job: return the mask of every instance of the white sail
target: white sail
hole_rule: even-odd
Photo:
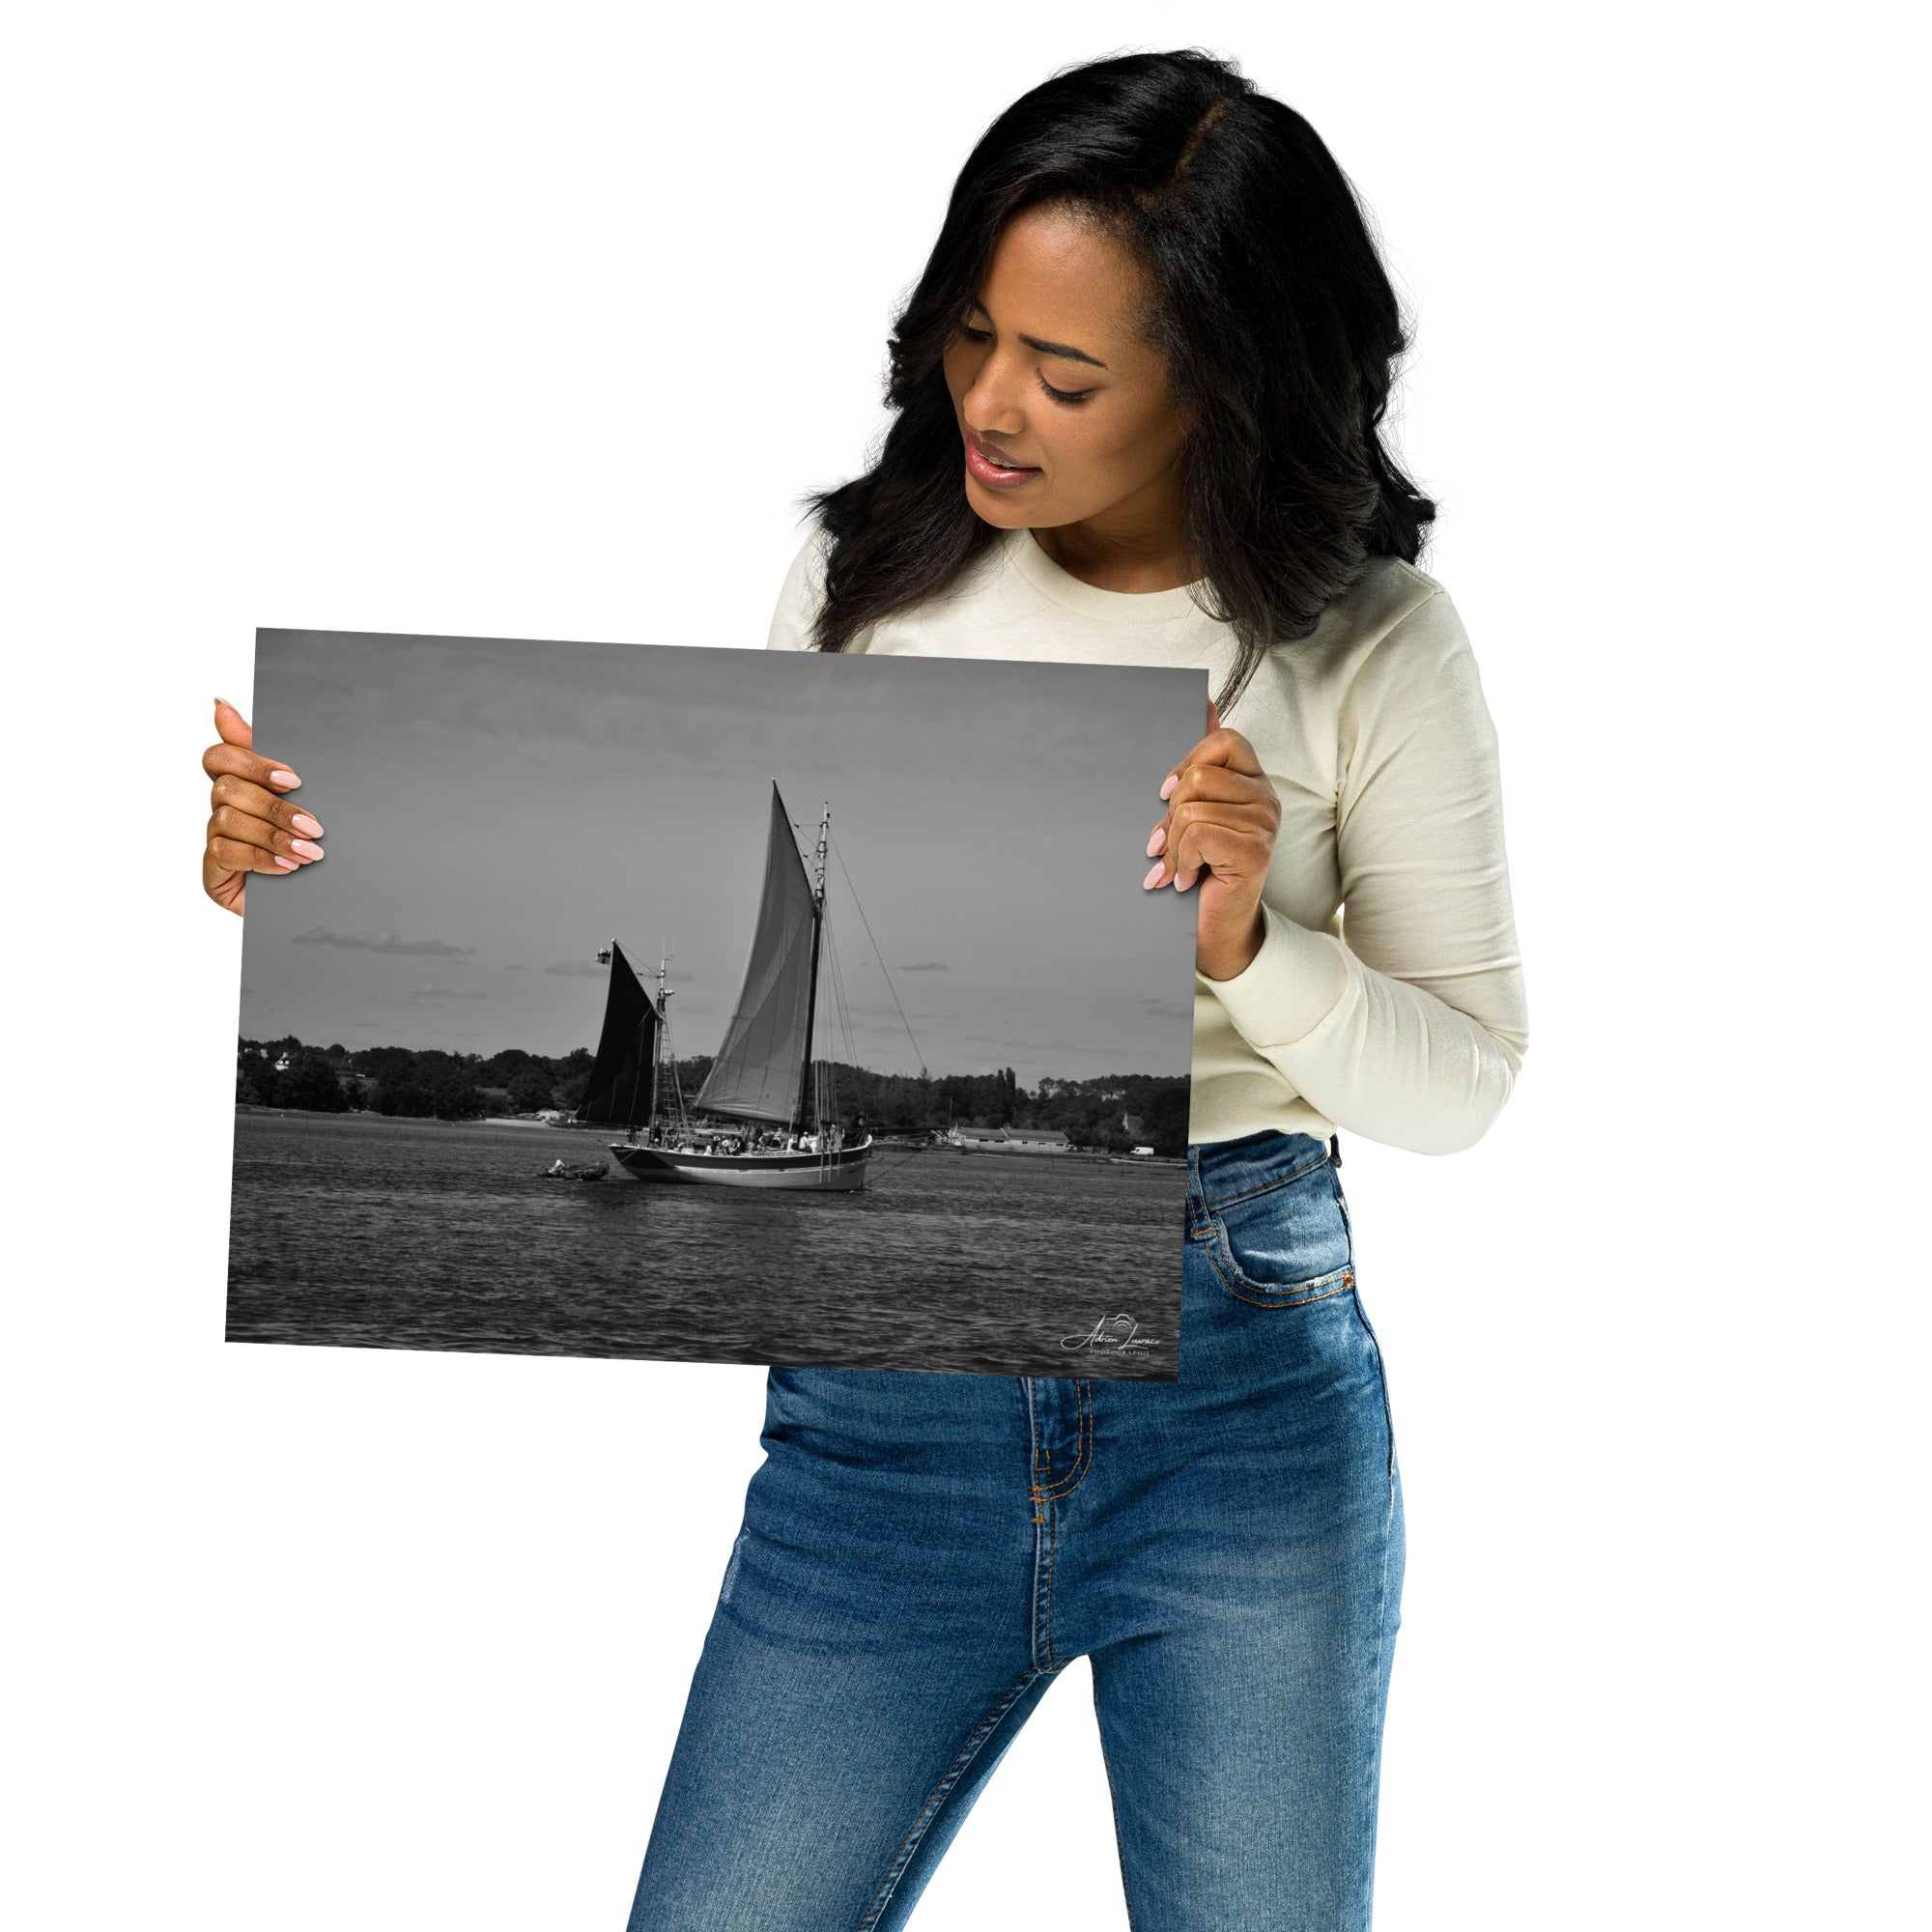
[[[724,1039],[696,1100],[696,1110],[744,1120],[789,1124],[796,1116],[810,1037],[814,973],[814,940],[819,909],[775,782],[765,871],[757,920],[742,986]]]

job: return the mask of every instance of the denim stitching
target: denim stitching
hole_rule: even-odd
[[[1030,1607],[1030,1641],[1037,1667],[1052,1671],[1062,1667],[1053,1658],[1050,1628],[1053,1575],[1056,1551],[1056,1525],[1047,1493],[1040,1484],[1030,1478],[1027,1486],[1032,1522],[1036,1529],[1035,1580]],[[1022,1378],[1031,1435],[1036,1445],[1034,1466],[1050,1468],[1050,1461],[1040,1430],[1032,1378]],[[1038,1662],[1043,1653],[1045,1663]]]
[[[1089,1378],[1078,1378],[1076,1392],[1079,1417],[1075,1458],[1067,1475],[1055,1484],[1029,1483],[1033,1525],[1045,1531],[1044,1538],[1037,1538],[1037,1576],[1034,1625],[1036,1656],[1044,1655],[1044,1664],[1037,1666],[1052,1674],[1065,1667],[1065,1661],[1056,1659],[1052,1648],[1051,1614],[1057,1552],[1057,1524],[1050,1502],[1077,1489],[1091,1468],[1093,1460],[1093,1389]],[[1038,1577],[1037,1552],[1044,1546],[1044,1579]],[[1051,1467],[1042,1443],[1036,1463]]]
[[[1061,1666],[1054,1655],[1052,1641],[1052,1602],[1057,1551],[1057,1522],[1049,1506],[1043,1519],[1045,1560],[1043,1582],[1043,1596],[1037,1590],[1034,1607],[1036,1667],[1056,1672]],[[1044,1663],[1039,1661],[1043,1654]]]
[[[1377,1364],[1378,1386],[1382,1402],[1388,1437],[1388,1472],[1392,1492],[1394,1481],[1395,1454],[1392,1404],[1388,1391],[1385,1362],[1378,1341],[1358,1299],[1355,1306],[1355,1314],[1370,1341]]]
[[[1333,1165],[1328,1154],[1324,1153],[1288,1174],[1274,1178],[1236,1194],[1218,1197],[1208,1202],[1203,1189],[1203,1201],[1209,1209],[1223,1208],[1288,1184],[1323,1165]]]
[[[1092,1464],[1093,1432],[1092,1382],[1086,1378],[1079,1378],[1077,1385],[1078,1416],[1075,1458],[1067,1476],[1041,1486],[1041,1493],[1050,1498],[1069,1493],[1080,1485]],[[1050,1477],[1050,1461],[1047,1466]]]
[[[1352,1262],[1330,1275],[1311,1278],[1308,1283],[1281,1285],[1286,1293],[1268,1293],[1268,1285],[1251,1282],[1236,1268],[1231,1275],[1232,1256],[1225,1265],[1214,1243],[1207,1243],[1205,1252],[1227,1291],[1236,1298],[1255,1306],[1275,1308],[1298,1306],[1347,1291],[1354,1286],[1354,1273]],[[1320,1293],[1301,1293],[1303,1289],[1321,1286],[1332,1281],[1335,1286],[1322,1288]]]
[[[1031,1667],[1014,1684],[972,1734],[931,1794],[900,1844],[893,1865],[863,1916],[856,1932],[868,1932],[891,1900],[897,1884],[938,1808],[991,1732],[1040,1671]]]

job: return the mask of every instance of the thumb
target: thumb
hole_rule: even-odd
[[[1210,695],[1208,701],[1207,729],[1209,734],[1221,728],[1221,723],[1216,704]]]
[[[252,749],[252,728],[246,718],[228,700],[217,696],[214,701],[214,721],[220,741],[245,749]]]

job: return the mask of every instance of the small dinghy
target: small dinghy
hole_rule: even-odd
[[[609,1163],[567,1165],[560,1160],[545,1171],[538,1177],[550,1180],[600,1181],[607,1177]]]

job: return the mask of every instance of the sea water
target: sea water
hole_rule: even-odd
[[[575,1164],[608,1158],[604,1134],[346,1116],[237,1112],[227,1331],[229,1341],[1167,1379],[1178,1364],[1185,1170],[1066,1156],[877,1149],[861,1190],[807,1193],[632,1181],[614,1167],[601,1183],[540,1179],[554,1158]]]

